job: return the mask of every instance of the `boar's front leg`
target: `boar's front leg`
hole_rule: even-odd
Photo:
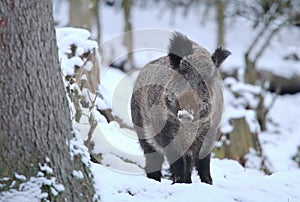
[[[173,151],[174,152],[171,152],[169,151],[167,154],[167,158],[170,164],[170,169],[172,176],[173,183],[192,183],[191,178],[191,174],[193,166],[192,165],[192,159],[190,156],[186,155],[184,155],[179,158],[177,157],[180,155]]]
[[[145,159],[146,160],[145,171],[147,175],[147,177],[158,181],[159,181],[160,183],[162,174],[161,175],[161,170],[164,159],[164,157],[162,153],[154,149],[151,145],[147,143],[145,139],[139,139],[141,145],[144,151]]]
[[[209,184],[211,184],[213,183],[212,178],[210,172],[210,154],[209,154],[203,159],[196,158],[195,161],[195,166],[198,172],[198,174],[202,182]]]

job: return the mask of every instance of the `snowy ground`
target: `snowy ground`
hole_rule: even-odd
[[[192,178],[193,184],[177,184],[171,185],[171,181],[163,179],[161,183],[146,178],[142,175],[136,175],[115,171],[101,165],[93,165],[92,170],[95,176],[96,186],[101,196],[101,199],[106,202],[127,201],[169,201],[184,201],[188,202],[203,201],[212,202],[223,201],[228,202],[233,201],[256,202],[263,202],[267,201],[278,202],[287,202],[300,201],[300,195],[299,191],[300,181],[300,171],[286,171],[275,173],[271,176],[267,176],[255,170],[246,169],[239,165],[236,161],[213,159],[211,164],[212,176],[215,185],[208,185],[200,182],[194,171]]]
[[[102,118],[95,131],[93,139],[96,143],[95,152],[103,153],[103,165],[93,164],[92,168],[95,178],[95,185],[103,201],[184,201],[261,201],[300,201],[300,171],[295,162],[290,159],[295,154],[300,141],[300,127],[299,123],[300,109],[300,93],[295,95],[287,95],[278,97],[268,116],[267,132],[260,133],[259,136],[268,165],[274,173],[268,177],[259,171],[252,169],[246,169],[239,165],[236,161],[213,159],[211,169],[214,185],[201,184],[195,172],[193,176],[193,184],[179,184],[171,185],[171,181],[165,179],[160,183],[146,178],[142,168],[144,164],[144,159],[134,132],[128,129],[121,128],[116,122],[106,123]],[[215,48],[215,26],[209,23],[202,24],[200,19],[195,12],[185,17],[175,16],[175,20],[170,20],[171,13],[160,14],[158,9],[144,10],[133,8],[133,29],[152,28],[182,31],[212,52]],[[100,90],[105,96],[105,105],[113,108],[113,113],[123,119],[124,123],[131,126],[129,103],[130,93],[136,74],[127,75],[118,70],[112,69],[102,70]],[[288,51],[299,50],[299,41],[292,40],[299,33],[293,29],[288,29],[290,41],[280,36],[275,39],[263,58],[259,62],[259,66],[268,69],[272,68],[277,73],[288,77],[294,74],[299,74],[299,64],[283,61],[281,56],[285,53],[281,45],[285,43]],[[241,19],[230,23],[230,30],[227,34],[227,47],[233,53],[221,68],[230,69],[243,66],[243,50],[246,50],[255,33],[251,31],[249,23]],[[123,14],[118,10],[108,7],[101,7],[103,32],[102,38],[103,42],[109,41],[122,33],[123,29]],[[136,65],[140,66],[165,53],[161,51],[145,51],[135,55]],[[118,58],[125,47],[120,46],[114,58]],[[166,46],[166,42],[161,39],[159,45]],[[141,44],[138,40],[135,44]],[[132,162],[126,162],[124,159]]]
[[[259,138],[261,143],[263,147],[263,152],[268,158],[269,167],[274,171],[291,170],[289,169],[297,168],[296,162],[291,159],[297,152],[297,148],[300,143],[300,123],[299,125],[300,107],[299,105],[300,101],[300,93],[294,95],[289,95],[279,96],[275,102],[273,107],[268,116],[269,121],[267,127],[267,131],[260,134]]]

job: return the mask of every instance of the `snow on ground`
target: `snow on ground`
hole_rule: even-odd
[[[271,176],[267,176],[255,170],[246,169],[239,165],[236,161],[226,160],[212,159],[211,167],[214,184],[210,185],[200,182],[195,171],[192,176],[193,184],[177,184],[171,185],[171,181],[163,179],[161,183],[147,178],[143,175],[140,175],[116,171],[101,165],[93,164],[92,168],[95,178],[95,183],[97,190],[100,194],[102,200],[106,202],[127,201],[137,202],[142,201],[154,201],[158,202],[163,201],[173,202],[178,201],[194,202],[199,201],[213,202],[222,201],[230,202],[230,201],[261,202],[269,201],[276,202],[293,202],[300,201],[300,194],[299,190],[300,182],[300,171],[290,171],[275,173]]]
[[[273,171],[289,170],[294,169],[299,169],[295,161],[294,162],[291,158],[296,154],[298,145],[300,144],[300,126],[299,122],[300,112],[300,93],[294,95],[289,95],[279,96],[276,100],[268,115],[268,119],[270,120],[267,125],[267,132],[262,132],[259,136],[260,141],[263,147],[263,151],[268,160],[269,166]]]

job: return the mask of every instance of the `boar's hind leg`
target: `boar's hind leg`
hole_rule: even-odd
[[[145,159],[146,160],[145,171],[147,175],[147,177],[158,181],[159,181],[160,183],[162,174],[161,175],[161,170],[164,159],[164,158],[163,154],[156,150],[149,144],[147,143],[145,139],[140,139],[140,143],[144,151]]]
[[[212,184],[212,180],[210,172],[210,154],[203,159],[196,159],[195,161],[195,165],[198,172],[200,178],[202,182],[209,184]]]

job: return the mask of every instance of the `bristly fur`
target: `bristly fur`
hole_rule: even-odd
[[[213,61],[217,68],[221,67],[220,66],[223,62],[231,53],[231,52],[227,50],[222,48],[223,47],[218,47],[220,48],[217,48],[211,57]]]
[[[181,59],[185,56],[189,55],[193,53],[192,42],[184,35],[180,33],[175,31],[172,36],[170,40],[170,44],[168,48],[168,54],[172,68],[177,69],[179,68],[179,66]]]

